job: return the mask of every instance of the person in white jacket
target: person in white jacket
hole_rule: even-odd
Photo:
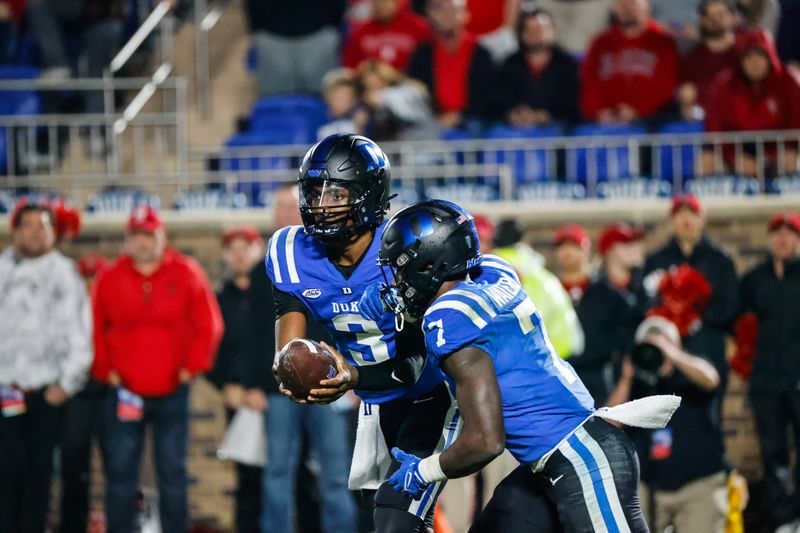
[[[46,205],[23,200],[11,215],[12,246],[0,253],[0,417],[0,531],[26,531],[44,533],[48,506],[53,450],[60,432],[61,405],[84,386],[93,357],[91,312],[85,287],[73,263],[54,249],[54,216]]]

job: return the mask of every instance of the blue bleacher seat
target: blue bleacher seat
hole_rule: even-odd
[[[485,163],[490,164],[495,163],[499,164],[506,163],[510,164],[514,172],[515,182],[519,184],[544,181],[554,177],[556,164],[554,151],[536,148],[522,150],[486,151],[485,156]],[[556,137],[562,134],[561,126],[516,128],[509,126],[497,126],[487,132],[486,139],[538,139]]]
[[[9,90],[5,91],[0,91],[0,115],[24,115],[39,114],[41,111],[41,104],[40,99],[36,91],[30,90]],[[6,65],[0,67],[0,80],[29,80],[38,78],[40,74],[40,69],[28,66]]]
[[[251,119],[250,127],[247,133],[265,133],[272,136],[274,141],[269,144],[310,144],[316,142],[316,136],[319,125],[317,120],[314,120],[304,115],[300,115],[284,114],[285,115],[264,115]]]
[[[603,147],[601,137],[627,137],[641,135],[647,132],[644,127],[636,125],[612,125],[586,124],[575,128],[573,135],[577,137],[597,137],[598,147],[577,148],[567,152],[567,177],[585,184],[589,178],[591,160],[596,164],[596,173],[597,181],[630,177],[632,169],[629,164],[630,151],[627,146]],[[592,141],[585,143],[590,146]]]
[[[35,115],[41,112],[41,100],[37,92],[32,90],[7,90],[0,92],[0,115]],[[0,80],[27,80],[39,78],[40,69],[34,67],[22,65],[5,65],[0,67]],[[8,159],[8,133],[6,128],[0,128],[0,174],[6,174]]]
[[[279,185],[280,181],[271,180],[266,175],[262,180],[259,176],[260,171],[285,171],[287,179],[295,178],[294,174],[300,163],[299,158],[283,156],[247,156],[237,157],[235,151],[223,150],[219,166],[220,171],[237,173],[237,192],[243,192],[251,205],[267,205],[271,196],[270,192]],[[229,138],[225,143],[226,148],[238,148],[290,144],[286,142],[286,133],[279,130],[265,130],[236,134]]]
[[[308,144],[316,141],[317,129],[327,121],[325,102],[318,98],[302,95],[282,95],[261,98],[253,107],[250,116],[250,132],[271,130],[283,132],[285,140],[280,144]]]
[[[300,113],[306,113],[324,117],[327,110],[326,105],[322,99],[316,97],[304,95],[279,95],[275,96],[265,96],[258,100],[254,105],[251,112],[251,117],[266,114],[291,112]]]
[[[472,138],[470,134],[464,130],[457,128],[445,128],[440,131],[440,139],[445,141],[462,140],[468,140]]]
[[[695,173],[695,153],[691,143],[685,143],[674,146],[660,146],[658,152],[658,167],[659,175],[662,179],[673,182],[676,177],[683,181],[693,177]],[[666,134],[680,134],[701,133],[705,131],[703,123],[699,121],[678,121],[666,124],[659,129],[659,133]],[[673,160],[677,154],[677,161]],[[675,163],[678,163],[677,169]]]

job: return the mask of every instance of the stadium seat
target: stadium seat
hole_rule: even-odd
[[[585,137],[587,146],[567,151],[567,171],[568,179],[577,181],[586,184],[589,179],[591,163],[595,164],[597,181],[630,177],[632,170],[629,163],[630,151],[627,145],[622,145],[614,147],[604,147],[602,137],[627,137],[641,135],[647,132],[644,127],[636,125],[611,125],[587,124],[576,127],[572,135],[576,137]]]
[[[41,104],[40,99],[36,91],[30,90],[5,90],[0,92],[0,115],[26,115],[39,114],[41,111]],[[29,80],[38,78],[40,74],[40,69],[34,67],[26,66],[5,65],[0,67],[0,80]]]
[[[32,90],[6,90],[0,92],[0,115],[35,115],[41,113],[41,100],[37,92]],[[0,80],[27,80],[39,78],[40,69],[34,67],[17,65],[5,65],[0,67]],[[8,132],[6,128],[0,128],[0,175],[7,173],[8,155]]]
[[[685,143],[672,146],[661,146],[658,150],[659,161],[657,166],[661,179],[675,182],[675,178],[679,177],[682,181],[694,177],[695,171],[695,152],[691,143]],[[666,134],[688,134],[705,132],[702,121],[678,121],[669,123],[659,129],[659,133]]]
[[[457,128],[445,128],[440,131],[440,139],[445,141],[464,140],[468,140],[472,138],[469,133],[461,129]]]
[[[500,164],[507,163],[511,165],[516,183],[520,184],[545,181],[554,177],[554,170],[556,165],[554,152],[539,148],[533,148],[524,150],[516,149],[497,151],[485,151],[485,163],[490,164]],[[507,126],[498,126],[488,131],[485,138],[492,139],[537,139],[557,137],[563,133],[559,126],[537,127],[518,128]]]
[[[302,95],[284,95],[263,97],[254,105],[250,114],[250,132],[272,130],[282,132],[286,140],[282,141],[281,144],[306,144],[315,142],[318,128],[325,122],[327,110],[324,102],[318,98]]]
[[[319,125],[315,120],[309,119],[306,115],[280,114],[274,115],[263,115],[252,119],[248,133],[265,133],[271,136],[275,141],[269,144],[310,144],[316,141],[316,132]]]
[[[225,142],[225,147],[233,150],[223,150],[220,160],[219,169],[223,172],[237,173],[237,191],[246,194],[249,205],[268,205],[271,192],[282,180],[274,180],[274,174],[268,176],[266,171],[285,171],[287,179],[294,173],[300,162],[298,157],[274,156],[237,156],[236,148],[292,144],[286,142],[285,133],[278,130],[267,130],[236,134]]]

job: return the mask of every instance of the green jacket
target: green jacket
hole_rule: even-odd
[[[527,245],[519,243],[513,246],[495,249],[492,252],[510,263],[518,273],[524,288],[541,315],[549,338],[559,357],[566,358],[575,353],[582,353],[584,346],[583,331],[569,296],[558,278],[544,267],[543,258]]]

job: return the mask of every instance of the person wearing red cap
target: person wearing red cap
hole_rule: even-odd
[[[217,297],[225,327],[213,369],[205,377],[222,392],[229,421],[242,405],[261,412],[265,407],[264,396],[258,387],[253,385],[250,369],[254,363],[249,360],[256,358],[269,358],[274,346],[274,329],[263,325],[275,322],[273,306],[267,305],[273,296],[262,259],[266,251],[264,241],[259,231],[252,227],[238,227],[226,231],[222,237],[223,257],[229,276],[217,293]],[[246,533],[259,531],[262,468],[236,462],[237,484],[235,496],[235,516],[236,530]],[[260,342],[259,336],[263,332],[266,339]]]
[[[755,356],[752,361],[749,395],[753,409],[760,446],[764,477],[763,508],[766,513],[766,525],[774,529],[798,519],[796,507],[798,492],[790,489],[786,481],[790,467],[791,448],[787,433],[788,426],[792,427],[795,454],[800,447],[800,338],[800,264],[797,259],[800,246],[800,216],[796,213],[778,213],[771,218],[768,226],[770,255],[743,277],[741,284],[742,313],[755,315],[757,322],[755,345]],[[800,480],[800,466],[795,465],[794,478]]]
[[[707,132],[721,132],[800,129],[800,79],[795,72],[781,65],[771,35],[765,30],[746,32],[738,36],[736,46],[738,57],[736,68],[724,71],[716,79],[710,91],[713,96],[707,110],[705,121]],[[709,174],[733,170],[749,176],[761,175],[765,172],[780,175],[792,174],[797,171],[798,149],[796,143],[785,143],[783,153],[772,142],[766,145],[763,153],[764,161],[759,161],[755,147],[744,144],[738,162],[734,146],[724,146],[723,161],[725,168],[719,168],[714,151],[709,148],[702,153],[702,173]],[[759,169],[759,164],[768,167]]]
[[[106,405],[106,508],[108,530],[123,533],[132,532],[135,526],[139,469],[146,425],[152,427],[154,456],[158,483],[160,520],[163,531],[185,532],[188,520],[186,458],[188,442],[188,402],[190,381],[196,376],[210,369],[223,329],[219,307],[204,272],[194,260],[167,246],[164,223],[152,207],[142,205],[133,209],[127,225],[126,251],[97,281],[93,296],[96,356],[92,376],[114,387]]]
[[[620,364],[622,358],[632,346],[634,332],[644,316],[645,308],[645,298],[641,283],[641,268],[643,261],[642,233],[632,226],[625,224],[611,224],[602,230],[598,243],[598,251],[603,259],[603,265],[595,280],[588,286],[576,310],[585,334],[585,347],[583,353],[575,355],[570,361],[594,398],[596,407],[603,407],[613,387],[613,367]]]
[[[572,300],[573,305],[577,306],[590,283],[591,240],[583,227],[577,224],[571,223],[561,226],[556,230],[553,241],[556,248],[556,259],[559,279]]]
[[[712,296],[703,314],[703,329],[709,328],[707,333],[714,332],[709,336],[701,335],[708,344],[701,349],[695,349],[695,353],[705,353],[716,360],[725,361],[724,335],[730,326],[738,307],[738,281],[734,265],[729,256],[716,245],[712,241],[705,233],[705,211],[699,198],[692,194],[676,195],[672,200],[670,211],[673,236],[666,245],[647,257],[645,268],[645,285],[649,295],[655,297],[660,277],[671,267],[686,263],[706,277],[712,287]]]
[[[674,197],[670,207],[672,238],[665,245],[647,257],[645,264],[645,287],[653,309],[662,304],[658,289],[664,274],[672,268],[688,265],[711,286],[711,295],[704,307],[696,310],[700,319],[692,328],[692,332],[682,338],[682,350],[696,355],[712,365],[719,377],[715,386],[705,385],[683,373],[665,377],[665,391],[673,391],[694,399],[681,408],[671,424],[669,433],[653,434],[653,442],[639,442],[643,479],[658,492],[653,499],[666,502],[675,490],[688,497],[694,487],[708,495],[725,487],[724,456],[721,422],[721,404],[727,385],[729,369],[726,357],[726,336],[730,330],[739,307],[738,278],[731,258],[705,234],[705,212],[702,204],[696,196],[689,194]],[[692,507],[705,507],[706,513],[696,509],[698,515],[690,531],[711,531],[719,521],[719,512],[713,515],[706,510],[714,507],[709,496],[704,500],[697,498],[673,509],[675,521],[680,514],[693,515]],[[698,435],[703,436],[699,443],[694,441]]]
[[[0,254],[0,531],[45,533],[54,450],[59,437],[64,403],[84,387],[92,359],[90,308],[86,291],[73,263],[55,249],[55,218],[49,206],[32,200],[21,200],[10,217],[12,245]]]

